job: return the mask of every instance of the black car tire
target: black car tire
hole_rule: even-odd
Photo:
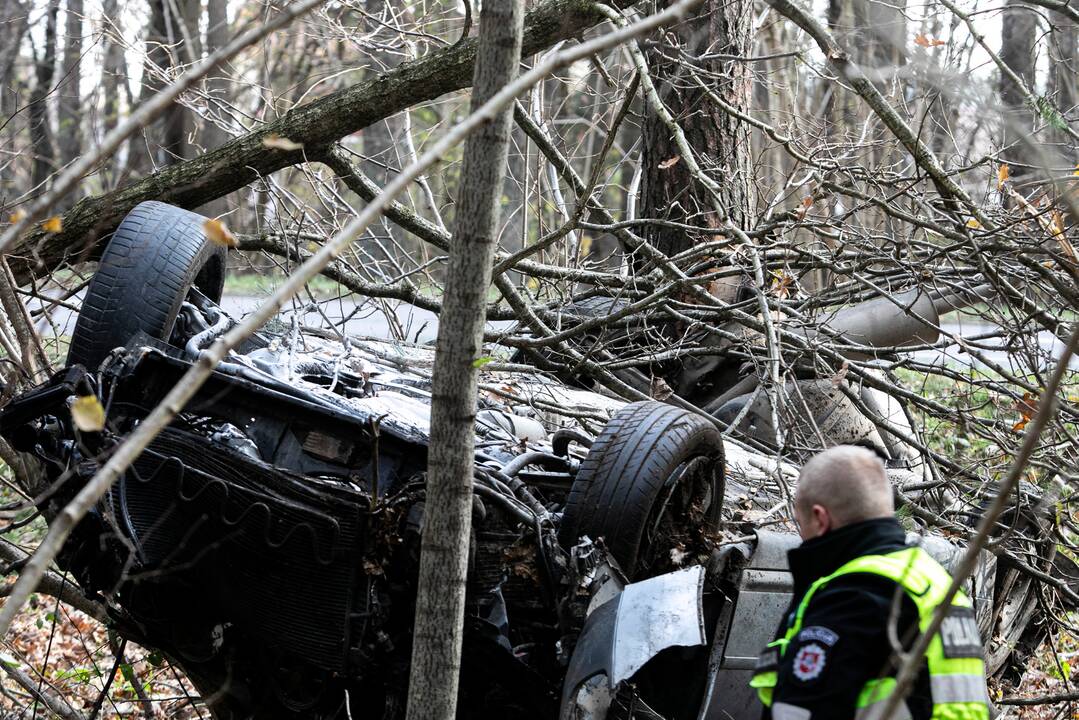
[[[225,274],[226,248],[207,239],[203,227],[206,217],[171,205],[152,201],[141,203],[131,210],[117,228],[103,254],[97,271],[90,281],[73,333],[68,355],[68,365],[79,364],[95,370],[114,348],[125,346],[140,330],[159,340],[168,341],[184,298],[193,285],[216,303],[221,298]]]
[[[698,461],[698,470],[704,472],[707,495],[702,521],[704,531],[716,529],[720,520],[724,481],[724,457],[722,439],[716,426],[707,419],[683,409],[655,401],[631,403],[616,412],[597,438],[579,469],[567,499],[560,529],[560,541],[567,548],[578,542],[580,537],[603,538],[608,549],[629,578],[649,569],[637,567],[646,545],[645,529],[657,511],[666,512],[666,507],[658,507],[672,494],[663,492],[673,482],[681,482],[679,471],[693,461]]]

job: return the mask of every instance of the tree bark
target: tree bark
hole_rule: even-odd
[[[55,148],[49,123],[47,106],[54,79],[57,41],[57,18],[59,7],[59,0],[50,0],[46,13],[46,25],[43,48],[35,64],[36,83],[30,99],[29,117],[30,121],[30,138],[34,156],[32,168],[32,187],[44,189],[45,184],[55,168]]]
[[[452,720],[456,713],[472,501],[478,360],[482,352],[482,337],[493,256],[496,250],[500,201],[510,136],[512,109],[508,108],[466,140],[455,234],[450,256],[432,380],[431,427],[425,509],[407,718]],[[482,4],[471,106],[473,112],[515,78],[521,56],[523,0],[505,0]]]
[[[210,54],[227,44],[231,37],[227,14],[227,3],[210,0],[207,4],[206,54]],[[208,77],[205,86],[207,94],[211,97],[227,100],[230,92],[230,80],[228,76],[228,63],[216,70],[213,77]],[[200,137],[202,147],[208,150],[215,149],[227,143],[231,136],[226,130],[205,119]],[[199,208],[199,212],[211,217],[222,216],[230,210],[230,202],[224,198],[218,198]],[[212,116],[215,110],[211,107],[208,114]]]
[[[121,90],[126,81],[126,73],[123,47],[108,28],[110,23],[116,23],[119,10],[119,0],[104,0],[102,15],[102,64],[103,68],[102,79],[102,92],[104,103],[102,118],[102,128],[105,135],[119,123]]]
[[[1003,106],[1002,111],[1001,156],[1010,166],[1010,176],[1015,183],[1030,171],[1023,166],[1024,158],[1030,160],[1022,145],[1029,137],[1033,128],[1033,113],[1026,101],[1026,95],[1021,87],[1006,75],[1002,74],[1000,82],[1000,95]],[[1003,16],[1002,27],[1002,41],[1000,57],[1028,87],[1034,87],[1034,48],[1037,30],[1037,16],[1032,10],[1026,7],[1018,0],[1008,0]]]
[[[477,43],[473,38],[402,65],[377,77],[343,89],[283,114],[280,118],[196,158],[167,167],[143,179],[109,193],[80,201],[64,217],[61,233],[31,232],[13,249],[9,261],[20,283],[35,273],[49,273],[68,259],[95,259],[100,253],[102,240],[137,203],[156,199],[190,209],[225,195],[278,170],[305,161],[305,150],[285,151],[265,147],[262,140],[271,133],[305,144],[306,154],[316,154],[331,143],[411,106],[469,86]],[[561,40],[578,35],[604,19],[589,0],[549,0],[528,13],[523,45],[527,54],[535,53]],[[610,4],[625,8],[632,0],[619,0]]]
[[[146,42],[146,60],[140,99],[151,96],[166,86],[172,70],[198,56],[198,3],[194,0],[152,0],[151,14]],[[134,136],[129,147],[133,153],[129,168],[138,173],[170,165],[191,155],[190,144],[186,138],[193,125],[190,110],[177,103],[174,110],[160,119],[140,135]]]
[[[1050,53],[1050,70],[1048,88],[1048,98],[1062,114],[1064,122],[1074,121],[1079,101],[1079,87],[1077,87],[1077,73],[1079,73],[1079,24],[1067,17],[1052,14]],[[1066,165],[1076,163],[1074,141],[1066,132],[1054,128],[1050,136],[1059,162]]]
[[[29,9],[17,0],[0,0],[0,32],[7,40],[0,44],[0,117],[5,117],[10,114],[10,109],[18,106],[18,96],[16,79],[13,75],[14,64],[28,26]],[[8,199],[21,193],[24,188],[19,187],[18,176],[14,159],[0,160],[0,206],[6,206]],[[12,126],[0,130],[0,142],[9,147],[13,141],[16,131]]]
[[[62,64],[63,78],[59,94],[58,119],[58,153],[60,162],[65,165],[79,156],[81,149],[81,117],[83,113],[80,103],[81,57],[83,48],[84,0],[67,0],[65,13],[66,17]]]
[[[700,167],[722,185],[721,204],[736,225],[746,227],[755,210],[750,172],[750,136],[746,126],[710,102],[692,80],[684,74],[671,46],[673,42],[691,56],[718,55],[748,56],[750,44],[750,11],[752,4],[746,0],[708,0],[696,16],[664,31],[652,49],[646,52],[649,67],[662,101],[682,128],[691,147],[697,151]],[[721,218],[716,218],[708,191],[692,178],[686,162],[672,160],[679,154],[671,132],[658,115],[649,110],[643,123],[643,171],[639,217],[658,218],[712,228],[721,226]],[[711,89],[732,106],[744,112],[749,108],[752,86],[747,62],[702,59],[697,62],[718,79]],[[696,245],[702,239],[680,229],[657,228],[648,231],[653,245],[670,256]]]

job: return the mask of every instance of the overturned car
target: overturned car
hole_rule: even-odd
[[[167,655],[185,670],[216,717],[402,717],[407,687],[420,537],[424,521],[431,348],[334,337],[293,327],[254,339],[228,359],[74,531],[60,560],[86,593],[105,602],[118,632]],[[791,598],[785,551],[798,539],[778,517],[786,502],[774,478],[794,479],[796,469],[720,433],[714,420],[667,403],[621,401],[534,372],[486,377],[476,424],[476,458],[460,717],[611,718],[756,718],[761,710],[746,685],[756,656]],[[54,517],[134,427],[149,414],[208,345],[234,323],[218,305],[224,276],[223,250],[203,237],[203,217],[161,203],[142,203],[119,226],[88,289],[65,369],[0,411],[0,432],[15,448],[37,459],[45,515]],[[1004,670],[1016,649],[1037,641],[1033,589],[987,554],[970,588],[984,637],[995,639],[988,658],[992,673]],[[89,394],[99,399],[108,419],[102,432],[80,432],[69,405]],[[947,565],[962,549],[944,537],[915,537]],[[746,401],[724,414],[754,417]]]

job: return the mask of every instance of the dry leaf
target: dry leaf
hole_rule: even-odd
[[[946,42],[942,40],[931,38],[923,34],[919,34],[914,38],[914,43],[920,47],[927,48],[941,46],[946,44]]]
[[[62,219],[58,216],[52,216],[44,221],[41,226],[44,231],[48,233],[58,233],[62,231],[63,227]]]
[[[1033,417],[1036,411],[1038,397],[1035,393],[1025,392],[1022,399],[1016,403],[1016,409],[1021,413],[1021,419],[1013,425],[1013,431],[1017,432],[1023,430]]]
[[[786,299],[790,298],[790,289],[794,281],[794,277],[783,271],[771,272],[774,277],[769,293],[779,298]]]
[[[99,432],[103,430],[105,425],[105,410],[96,396],[90,395],[76,397],[71,406],[71,413],[75,426],[82,432]]]
[[[839,370],[832,376],[831,380],[833,387],[839,387],[839,386],[847,375],[849,370],[849,363],[845,360]]]
[[[980,222],[975,218],[970,218],[966,223],[966,227],[974,229],[980,229],[982,226]]]
[[[299,143],[272,133],[267,135],[262,139],[262,143],[266,148],[276,149],[284,151],[294,151],[302,149],[304,147],[303,143]]]
[[[681,155],[676,155],[672,157],[659,163],[658,166],[659,169],[664,170],[668,169],[672,167],[680,161]]]
[[[230,248],[235,248],[238,244],[235,237],[223,222],[217,219],[207,219],[203,225],[203,229],[206,236],[211,242]]]
[[[651,382],[650,395],[654,399],[662,402],[674,395],[673,389],[660,377],[653,377]]]
[[[1010,169],[1008,164],[1002,164],[998,169],[998,190],[1003,189],[1005,183],[1009,180],[1010,174]]]
[[[1079,165],[1076,165],[1076,167],[1073,173],[1074,176],[1079,176]]]
[[[802,199],[796,216],[799,221],[803,220],[814,203],[812,196],[807,196]]]
[[[11,224],[17,224],[23,221],[27,217],[27,213],[21,209],[17,209],[10,215],[9,220]]]
[[[578,247],[578,258],[586,258],[591,253],[592,249],[593,241],[591,236],[583,235],[580,239]]]

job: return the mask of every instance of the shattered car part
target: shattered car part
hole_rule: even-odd
[[[568,670],[564,686],[562,718],[584,717],[602,720],[620,684],[630,678],[648,662],[666,648],[677,646],[694,647],[706,643],[702,602],[704,567],[696,566],[628,585],[617,596],[595,610],[589,617]]]

